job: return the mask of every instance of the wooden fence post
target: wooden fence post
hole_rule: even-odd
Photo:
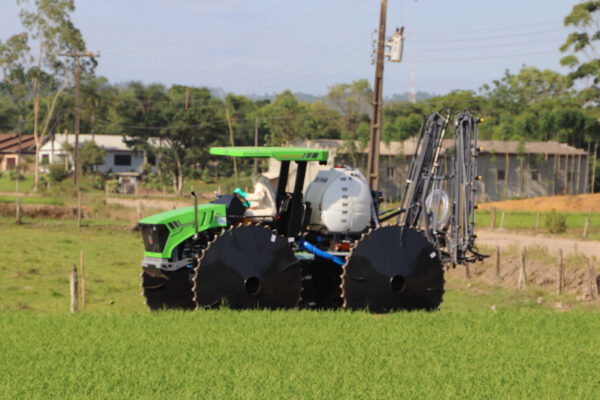
[[[500,229],[503,229],[504,225],[505,213],[506,212],[502,211],[500,225]]]
[[[82,249],[80,252],[80,257],[81,279],[81,294],[82,300],[81,304],[82,308],[82,312],[86,310],[86,288],[85,284],[84,265],[84,252]]]
[[[17,198],[16,207],[16,222],[19,226],[22,222],[22,202],[21,197],[19,197]]]
[[[73,314],[78,311],[78,278],[77,267],[74,263],[73,266],[70,277],[70,300],[71,298],[70,306],[70,310]]]
[[[138,221],[142,219],[142,212],[141,205],[141,201],[138,201],[137,204],[137,217]]]
[[[492,207],[490,213],[490,226],[492,230],[495,229],[495,225],[496,209],[495,207]]]
[[[496,246],[496,261],[495,259],[496,267],[496,277],[497,281],[501,281],[500,259],[500,250],[499,246]]]
[[[518,287],[519,289],[523,289],[526,287],[527,283],[527,279],[525,261],[525,250],[523,247],[520,252],[520,265],[519,278]]]
[[[591,258],[588,257],[587,260],[588,266],[589,288],[590,296],[592,300],[597,300],[598,298],[598,291],[597,286],[595,289],[596,283],[596,273]]]
[[[82,196],[81,191],[78,191],[78,199],[77,218],[77,226],[80,227],[81,227],[82,212]]]
[[[582,237],[583,239],[587,239],[589,231],[590,218],[588,217],[587,217],[584,224],[583,232]]]
[[[535,227],[536,233],[539,233],[540,221],[540,213],[538,210],[536,217],[536,225]]]
[[[558,252],[559,256],[558,269],[557,289],[558,295],[562,294],[564,287],[564,273],[563,254],[563,250],[559,248]]]

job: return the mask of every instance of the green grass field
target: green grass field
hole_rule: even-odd
[[[597,372],[600,359],[600,303],[577,302],[572,294],[558,296],[542,288],[530,286],[522,292],[455,277],[448,280],[441,311],[373,315],[362,312],[254,311],[237,312],[225,309],[209,311],[149,313],[140,295],[139,276],[143,248],[139,232],[130,231],[131,224],[109,219],[84,220],[85,228],[78,228],[73,220],[43,220],[27,218],[19,227],[11,217],[0,217],[1,232],[0,291],[0,399],[61,398],[269,399],[408,398],[438,399],[455,398],[600,398],[600,383]],[[73,264],[79,262],[79,250],[84,250],[87,293],[87,312],[74,315],[69,313],[69,274]],[[560,310],[552,306],[559,301],[569,306]]]
[[[278,312],[217,310],[191,313],[171,312],[119,315],[102,314],[70,315],[65,313],[41,314],[7,312],[0,314],[0,397],[8,399],[23,398],[74,398],[256,399],[421,398],[425,399],[470,398],[570,398],[593,399],[599,397],[598,362],[600,355],[600,320],[597,314],[586,312],[559,313],[550,311],[467,312],[399,313],[387,315],[372,315],[361,312]]]
[[[504,228],[509,230],[534,231],[536,225],[537,213],[529,211],[505,211]],[[566,223],[567,231],[564,236],[581,237],[586,218],[590,215],[586,212],[562,212],[566,219]],[[596,240],[600,240],[600,217],[597,213],[593,213],[590,221],[588,238]],[[489,210],[477,210],[475,217],[477,226],[485,228],[491,227],[491,218]],[[545,223],[545,219],[548,212],[540,212],[540,232],[548,233]],[[499,229],[500,225],[502,211],[496,211],[495,227]]]

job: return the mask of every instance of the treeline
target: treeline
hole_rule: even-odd
[[[115,134],[129,137],[132,146],[155,153],[160,161],[159,169],[175,184],[176,191],[183,186],[183,176],[207,177],[231,173],[229,162],[217,166],[208,162],[210,146],[230,146],[232,137],[235,145],[254,145],[256,135],[259,145],[284,145],[303,139],[341,139],[351,143],[357,140],[366,145],[369,136],[372,90],[366,79],[332,86],[322,99],[311,103],[301,102],[289,90],[278,94],[274,101],[264,100],[255,101],[243,96],[230,94],[224,99],[213,97],[208,89],[178,85],[170,86],[133,82],[113,85],[105,78],[86,72],[81,82],[80,131],[84,133]],[[600,127],[597,107],[586,106],[578,92],[569,88],[568,77],[549,70],[541,71],[533,67],[524,67],[516,74],[506,73],[502,78],[482,87],[479,91],[457,91],[414,103],[399,101],[385,103],[382,136],[384,141],[403,140],[417,134],[424,115],[432,111],[448,108],[455,111],[469,108],[486,120],[480,127],[480,138],[485,139],[529,141],[557,140],[580,148],[587,148],[600,140]],[[4,81],[0,86],[0,125],[3,131],[17,131],[21,117],[23,133],[32,133],[34,128],[34,99],[27,99],[19,108],[11,95],[11,87]],[[48,135],[74,130],[74,89],[66,88],[56,100],[54,112],[48,121]],[[46,88],[47,96],[41,99],[40,116],[43,121],[57,88]],[[28,80],[31,70],[22,77]],[[53,85],[49,79],[42,84]]]
[[[372,88],[367,80],[333,85],[321,100],[309,103],[300,101],[288,90],[278,94],[274,100],[254,101],[244,96],[229,94],[223,99],[213,97],[207,88],[132,82],[115,84],[95,74],[96,60],[92,57],[82,57],[80,132],[127,136],[131,146],[154,154],[159,161],[160,179],[172,181],[175,190],[181,192],[185,176],[207,177],[231,173],[228,160],[211,161],[208,151],[211,146],[234,145],[253,145],[257,136],[259,145],[291,144],[301,139],[331,138],[344,140],[350,153],[356,140],[364,144],[368,142],[372,95]],[[447,108],[455,111],[467,108],[486,119],[480,130],[481,139],[558,141],[582,148],[593,148],[600,139],[598,107],[600,99],[600,64],[595,60],[586,62],[577,58],[578,53],[594,50],[593,45],[600,37],[594,30],[600,14],[600,1],[589,1],[575,5],[571,14],[565,18],[565,24],[579,30],[569,36],[561,50],[573,52],[561,60],[573,70],[567,75],[526,66],[515,74],[509,73],[475,91],[459,90],[412,104],[401,101],[388,102],[383,109],[382,137],[384,141],[403,140],[417,134],[424,114]],[[75,118],[74,59],[63,55],[69,52],[83,53],[86,48],[82,35],[70,18],[75,8],[74,0],[38,0],[32,8],[23,8],[20,14],[24,30],[0,42],[0,66],[3,76],[0,86],[0,131],[34,133],[38,149],[48,136],[66,131],[73,132]],[[39,171],[36,158],[36,189]]]

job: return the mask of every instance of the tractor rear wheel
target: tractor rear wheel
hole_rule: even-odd
[[[400,310],[434,310],[439,307],[444,291],[443,267],[438,254],[433,245],[420,233],[413,229],[394,225],[378,228],[366,234],[356,245],[347,259],[342,278],[342,288],[345,308],[354,310],[363,309],[378,313]]]
[[[301,289],[301,268],[287,239],[267,227],[256,225],[238,225],[230,228],[210,242],[200,258],[193,277],[193,286],[194,300],[198,308],[207,308],[225,306],[235,309],[260,308],[274,309],[285,308],[294,308],[298,305]]]

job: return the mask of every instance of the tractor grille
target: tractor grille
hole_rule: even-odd
[[[166,244],[167,240],[169,236],[169,231],[166,225],[162,224],[155,225],[145,224],[140,224],[141,231],[145,246],[146,251],[149,252],[162,253]]]

